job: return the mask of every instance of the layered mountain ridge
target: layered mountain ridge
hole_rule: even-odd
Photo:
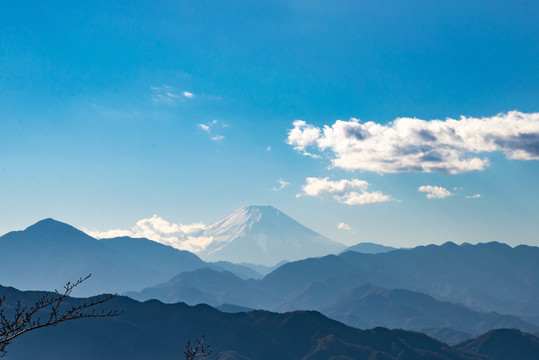
[[[21,231],[10,232],[0,238],[0,284],[25,289],[56,289],[67,281],[92,273],[92,279],[75,295],[84,296],[107,292],[126,293],[139,300],[158,299],[168,303],[186,302],[190,304],[206,303],[216,307],[226,304],[228,308],[257,308],[275,311],[316,310],[350,325],[365,328],[379,325],[425,332],[445,342],[456,343],[490,329],[501,327],[514,327],[532,333],[538,332],[539,248],[531,246],[511,247],[501,243],[428,245],[409,249],[388,249],[375,247],[376,255],[352,251],[289,262],[274,269],[262,266],[245,266],[221,261],[208,264],[194,254],[142,238],[127,237],[97,240],[69,225],[48,218]],[[284,229],[295,222],[273,208],[251,207],[216,225],[216,237],[221,235],[225,246],[253,230],[256,235],[264,232],[257,228],[260,224],[285,224]],[[262,278],[253,268],[271,272]],[[256,238],[243,238],[256,244]],[[272,231],[269,226],[262,230]]]
[[[424,334],[402,330],[392,330],[379,327],[368,330],[353,328],[326,317],[315,311],[298,311],[281,314],[258,310],[245,313],[224,313],[206,305],[189,306],[182,303],[169,305],[153,300],[142,303],[129,298],[119,296],[104,304],[104,308],[122,311],[120,316],[113,318],[90,319],[67,322],[55,327],[36,331],[17,338],[8,349],[8,358],[14,360],[75,358],[79,360],[102,359],[127,359],[140,360],[181,358],[187,339],[192,340],[205,334],[205,340],[218,358],[232,360],[289,360],[358,359],[391,360],[407,359],[422,360],[491,360],[487,357],[455,349]],[[44,294],[40,292],[23,292],[0,286],[0,296],[5,296],[8,305],[20,301],[24,304],[30,304]],[[67,299],[66,306],[77,305],[88,299]],[[502,333],[497,344],[508,347]],[[534,358],[518,358],[528,360]],[[479,353],[488,351],[483,349]]]
[[[204,268],[211,268],[219,271],[230,270],[241,278],[260,277],[255,271],[245,266],[226,262],[210,263],[204,262],[196,255],[186,251],[182,251],[144,238],[137,239],[128,237],[98,240],[67,224],[51,219],[46,219],[36,223],[21,231],[13,231],[0,237],[0,284],[14,287],[25,290],[53,290],[60,287],[68,281],[72,281],[92,273],[92,280],[84,287],[75,291],[76,296],[89,296],[107,292],[112,293],[138,290],[167,280],[181,272]]]

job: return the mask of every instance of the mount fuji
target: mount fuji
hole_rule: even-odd
[[[330,239],[302,225],[277,209],[270,206],[246,206],[213,224],[207,226],[204,232],[204,237],[212,237],[213,241],[203,250],[196,254],[208,261],[224,260],[238,263],[247,261],[251,263],[266,265],[270,266],[282,261],[293,261],[310,257],[315,257],[341,252],[346,246]]]

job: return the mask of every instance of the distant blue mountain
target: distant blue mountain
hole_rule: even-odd
[[[244,279],[263,277],[248,266],[235,264],[224,261],[209,263],[203,261],[196,255],[188,251],[180,250],[145,238],[115,237],[117,238],[101,239],[99,241],[131,260],[148,268],[162,273],[167,280],[180,273],[186,271],[190,271],[207,267],[219,271],[229,271]]]
[[[158,299],[168,303],[185,302],[191,305],[205,303],[214,306],[218,306],[225,303],[248,307],[269,309],[276,302],[278,298],[270,292],[265,291],[258,286],[259,282],[254,280],[243,280],[237,276],[227,271],[220,272],[207,268],[195,270],[191,272],[184,272],[164,283],[149,287],[139,292],[127,292],[125,295],[137,300],[143,301],[153,299]]]
[[[213,239],[211,243],[202,251],[198,253],[200,257],[208,261],[226,260],[236,263],[246,262],[268,266],[272,266],[283,261],[290,261],[340,252],[346,247],[342,244],[334,241],[304,226],[272,206],[246,206],[213,224],[206,227],[204,235]]]
[[[531,323],[538,308],[536,299],[538,262],[538,247],[512,247],[497,243],[458,246],[449,242],[441,246],[428,246],[377,254],[364,254],[353,252],[308,259],[284,264],[259,281],[242,281],[231,274],[221,280],[222,275],[210,275],[206,272],[204,276],[196,272],[182,274],[171,281],[151,287],[137,294],[129,295],[142,300],[154,297],[166,302],[189,301],[207,301],[211,304],[230,303],[252,308],[262,308],[278,311],[289,311],[299,309],[314,309],[354,326],[371,327],[379,325],[419,330],[425,329],[447,341],[458,341],[464,333],[472,335],[497,327],[516,327],[526,331],[535,332],[538,325]],[[197,297],[193,299],[194,289],[198,290]]]
[[[14,231],[0,237],[0,284],[12,286],[23,289],[52,290],[59,288],[68,281],[72,281],[92,273],[92,278],[84,288],[77,289],[76,295],[85,296],[108,292],[112,293],[139,290],[152,285],[166,281],[181,272],[207,267],[220,271],[232,271],[243,278],[260,278],[259,274],[245,266],[222,262],[214,264],[202,261],[198,256],[186,251],[182,251],[142,238],[137,239],[128,237],[98,240],[67,224],[51,219],[44,219],[22,231]]]
[[[361,253],[370,254],[385,253],[396,249],[396,248],[379,244],[367,242],[363,242],[349,247],[344,250],[343,252],[349,251],[353,251]]]
[[[160,280],[159,274],[131,260],[95,239],[69,225],[50,219],[44,219],[22,231],[14,231],[0,237],[0,284],[15,286],[23,289],[52,290],[60,287],[68,281],[72,281],[92,273],[92,279],[84,289],[78,290],[77,295],[92,295],[97,293],[125,291],[130,289],[143,287]]]
[[[446,243],[440,246],[433,245],[416,247],[412,249],[401,249],[379,254],[365,254],[349,251],[337,256],[328,256],[317,259],[308,259],[283,265],[265,277],[262,281],[265,287],[284,296],[304,288],[315,282],[325,282],[328,287],[325,291],[336,294],[360,285],[369,283],[387,288],[400,288],[428,294],[438,299],[461,303],[477,311],[493,311],[512,314],[531,320],[539,314],[539,248],[521,245],[514,248],[504,244],[493,242],[478,245]],[[355,279],[343,282],[349,285],[343,285],[338,278]]]
[[[460,304],[439,301],[425,294],[399,289],[385,289],[370,285],[365,285],[351,290],[341,295],[320,309],[325,315],[350,325],[362,328],[369,328],[380,326],[391,328],[402,328],[430,333],[428,329],[442,329],[446,328],[474,335],[481,334],[489,330],[499,328],[518,328],[524,331],[532,333],[538,331],[539,327],[524,321],[515,316],[498,314],[494,312],[484,313],[472,310]],[[437,337],[445,342],[450,339]],[[442,336],[434,331],[432,335]],[[452,336],[455,334],[446,334]]]

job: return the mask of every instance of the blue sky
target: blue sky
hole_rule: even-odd
[[[499,241],[539,245],[539,161],[532,159],[539,142],[535,113],[539,112],[539,6],[536,1],[312,1],[174,1],[10,2],[0,14],[0,215],[0,233],[25,227],[42,218],[53,217],[82,228],[95,230],[130,229],[138,220],[157,215],[175,224],[211,223],[246,204],[270,204],[326,236],[350,244],[367,240],[401,247],[452,240],[458,242]],[[411,167],[404,171],[379,170],[384,153],[346,166],[335,165],[337,143],[321,149],[322,134],[302,148],[288,135],[299,118],[311,129],[331,127],[340,119],[350,126],[372,122],[390,130],[395,118],[441,119],[491,119],[500,114],[501,133],[521,123],[507,114],[519,110],[527,131],[502,134],[496,150],[459,145],[455,156],[487,158],[489,163],[469,171],[433,171]],[[371,203],[351,200],[350,193],[380,193],[390,198],[371,196]],[[452,146],[443,143],[427,155],[431,157]],[[466,130],[471,138],[488,135]],[[304,188],[312,177],[318,187]],[[489,120],[482,128],[499,129]],[[527,148],[522,156],[507,153]],[[302,155],[305,151],[319,158]]]

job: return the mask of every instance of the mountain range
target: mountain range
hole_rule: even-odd
[[[515,360],[535,360],[528,354],[537,355],[537,338],[529,334],[517,333],[495,330],[482,337],[454,348],[420,333],[402,330],[391,330],[379,327],[368,330],[359,330],[330,319],[315,311],[298,311],[280,314],[266,311],[253,311],[233,314],[221,312],[207,305],[188,306],[184,303],[166,304],[153,300],[142,303],[121,295],[104,304],[104,308],[120,310],[122,314],[115,318],[85,319],[64,323],[52,328],[36,330],[18,338],[8,348],[8,359],[15,360],[72,358],[80,360],[101,359],[116,359],[149,360],[181,358],[187,340],[199,338],[204,334],[206,342],[220,359],[235,360],[328,360],[372,359],[377,360],[499,360],[489,355],[496,352],[492,349],[509,348],[517,341],[522,355]],[[12,288],[0,287],[0,296],[5,296],[7,305],[12,305],[17,301],[31,305],[43,292],[21,292]],[[70,298],[65,305],[75,305],[87,300]],[[495,338],[497,342],[493,343],[488,338]]]
[[[353,251],[361,253],[370,254],[375,254],[389,252],[389,251],[396,250],[396,248],[379,244],[368,242],[363,242],[349,247],[344,250],[343,252],[349,251]]]
[[[53,290],[70,281],[92,273],[92,282],[83,289],[77,289],[76,296],[89,296],[107,292],[112,293],[138,290],[168,280],[179,273],[200,268],[212,268],[220,271],[229,270],[242,278],[257,277],[261,276],[249,267],[226,262],[208,263],[203,261],[197,256],[187,251],[182,251],[142,238],[118,238],[98,240],[67,224],[51,219],[44,219],[22,231],[13,231],[0,237],[0,284],[16,287],[20,289]]]
[[[365,254],[349,251],[336,256],[332,255],[315,259],[308,259],[285,264],[266,276],[262,281],[265,288],[288,299],[307,290],[310,285],[321,282],[326,284],[326,289],[319,295],[327,298],[329,294],[338,294],[363,284],[370,284],[392,289],[404,289],[427,294],[439,300],[457,302],[479,311],[495,311],[520,316],[533,321],[539,314],[539,248],[521,245],[514,248],[497,242],[476,245],[447,243],[440,246],[434,245],[422,246],[411,249],[401,249],[379,254]]]
[[[92,273],[92,281],[76,292],[76,296],[87,296],[105,292],[123,293],[137,300],[157,299],[169,303],[185,302],[192,305],[204,303],[225,309],[263,309],[282,312],[301,310],[315,310],[349,325],[364,328],[379,326],[421,331],[452,345],[494,328],[513,327],[527,332],[538,333],[539,315],[539,248],[528,246],[511,247],[501,243],[428,245],[409,249],[382,249],[378,247],[370,254],[349,250],[336,255],[329,255],[288,262],[274,268],[262,265],[236,264],[224,261],[209,263],[192,254],[147,239],[126,237],[97,240],[66,224],[47,218],[22,231],[15,231],[0,237],[0,284],[14,286],[21,289],[56,289],[67,281]],[[237,235],[254,228],[254,233],[263,233],[259,228],[269,218],[287,219],[286,215],[269,208],[252,207],[243,209],[244,219],[260,219],[241,227],[232,227]],[[255,270],[269,273],[264,276]],[[266,217],[265,210],[272,214]]]

